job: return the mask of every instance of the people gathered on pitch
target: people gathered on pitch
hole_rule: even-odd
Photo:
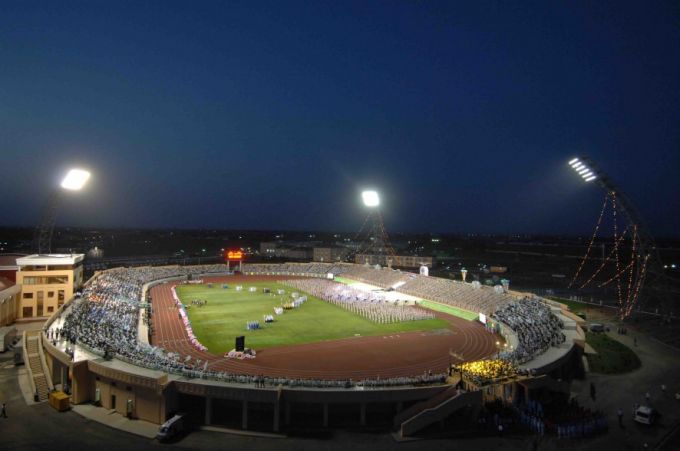
[[[350,286],[325,279],[310,278],[306,279],[287,280],[280,282],[286,285],[301,290],[326,301],[332,303],[377,323],[390,323],[434,318],[434,314],[427,310],[414,306],[398,305],[384,299],[378,294],[357,289]]]

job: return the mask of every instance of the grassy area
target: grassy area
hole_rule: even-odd
[[[234,338],[239,335],[246,335],[246,346],[259,350],[275,346],[309,343],[357,336],[372,336],[411,331],[420,331],[447,328],[447,322],[438,319],[402,322],[391,324],[377,324],[337,306],[309,296],[307,301],[298,309],[287,310],[281,315],[275,315],[275,323],[265,324],[262,316],[266,314],[274,314],[274,309],[290,298],[291,289],[272,282],[251,282],[244,286],[244,291],[237,292],[232,285],[229,289],[222,289],[218,283],[212,289],[204,285],[181,285],[177,287],[177,294],[185,305],[190,305],[192,300],[198,299],[207,300],[207,305],[200,307],[193,306],[187,310],[194,333],[201,343],[212,352],[217,354],[226,352],[234,348]],[[262,330],[246,331],[246,322],[259,320]],[[266,294],[262,292],[262,287],[269,287],[274,293],[280,288],[286,290],[287,295]],[[256,286],[259,290],[255,294],[246,290],[251,286]]]
[[[431,301],[427,300],[421,300],[420,305],[428,309],[438,311],[462,318],[471,321],[477,320],[480,314],[457,308],[452,306]]]
[[[354,280],[342,277],[336,276],[335,278],[334,276],[334,281],[337,282],[349,285],[355,284],[360,282]]]
[[[595,306],[562,298],[557,297],[553,296],[546,297],[551,300],[567,305],[569,309],[572,313],[577,314],[577,315],[581,313],[586,314],[588,308],[594,308]]]
[[[598,373],[609,374],[618,374],[633,371],[641,366],[640,358],[628,347],[602,333],[596,333],[586,332],[586,342],[596,350],[596,355],[587,355],[590,371]]]

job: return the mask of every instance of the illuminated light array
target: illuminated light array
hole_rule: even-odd
[[[571,288],[575,282],[583,268],[592,248],[600,226],[602,221],[603,216],[609,199],[609,194],[607,194],[604,201],[598,220],[596,224],[594,232],[589,244],[585,255],[571,282],[570,283],[568,288]],[[578,161],[578,158],[571,161]]]
[[[584,181],[589,182],[595,180],[597,176],[594,170],[591,169],[588,165],[583,162],[578,158],[575,158],[569,161],[569,165],[582,177]]]
[[[78,191],[82,189],[89,179],[91,175],[90,172],[82,169],[71,169],[64,178],[61,183],[61,187],[67,190],[74,191]]]

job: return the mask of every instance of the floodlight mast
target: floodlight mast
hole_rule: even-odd
[[[639,282],[638,294],[645,287],[648,294],[650,290],[655,291],[655,297],[662,302],[668,293],[664,294],[660,284],[661,280],[668,281],[672,280],[664,273],[660,256],[652,235],[641,216],[631,201],[607,175],[600,170],[588,156],[579,156],[567,162],[583,179],[587,183],[592,181],[606,192],[607,196],[615,197],[618,210],[624,214],[629,224],[634,226],[635,232],[635,245],[637,258],[640,263],[635,266],[635,277]],[[588,171],[580,173],[586,167]]]
[[[570,166],[576,170],[574,166],[580,164],[588,168],[592,175],[580,174],[583,179],[587,183],[593,181],[608,194],[615,194],[618,206],[626,216],[629,222],[637,226],[637,233],[640,238],[640,246],[639,251],[640,255],[655,254],[658,258],[658,253],[653,238],[641,216],[630,200],[608,176],[598,169],[594,162],[587,156],[580,156],[569,161]]]
[[[42,212],[41,221],[35,232],[35,246],[36,250],[39,255],[51,253],[51,244],[56,218],[57,211],[64,191],[80,191],[85,185],[90,177],[90,172],[82,169],[71,169],[63,179],[60,184],[60,189],[54,189],[51,194],[45,207]]]
[[[392,258],[395,254],[394,250],[389,243],[389,238],[385,229],[384,223],[380,209],[380,197],[377,191],[371,190],[366,190],[361,193],[361,196],[364,206],[368,208],[368,214],[362,227],[355,238],[355,240],[359,239],[362,241],[360,246],[352,255],[361,254],[380,256],[384,256],[388,266],[391,266]]]

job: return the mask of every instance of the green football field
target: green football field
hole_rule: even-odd
[[[290,299],[290,293],[297,290],[271,282],[250,282],[243,285],[243,291],[235,291],[235,285],[230,284],[228,289],[221,288],[221,284],[214,284],[212,289],[204,285],[177,285],[177,293],[181,301],[186,305],[191,305],[191,301],[197,299],[208,300],[207,305],[200,307],[192,306],[187,310],[194,333],[200,342],[208,348],[211,353],[221,354],[233,349],[236,336],[246,335],[246,347],[260,350],[276,346],[309,343],[358,336],[372,336],[411,331],[420,331],[446,328],[448,323],[439,319],[412,321],[389,324],[377,324],[335,305],[323,301],[308,295],[308,299],[299,309],[285,310],[282,315],[274,315],[274,309]],[[259,320],[261,329],[250,331],[246,330],[246,322]],[[262,292],[262,287],[269,287],[274,294],[278,288],[286,290],[286,295],[266,294]],[[265,323],[263,318],[264,314],[273,314],[275,319],[274,323]],[[258,291],[254,293],[247,291],[250,286],[258,287]]]

